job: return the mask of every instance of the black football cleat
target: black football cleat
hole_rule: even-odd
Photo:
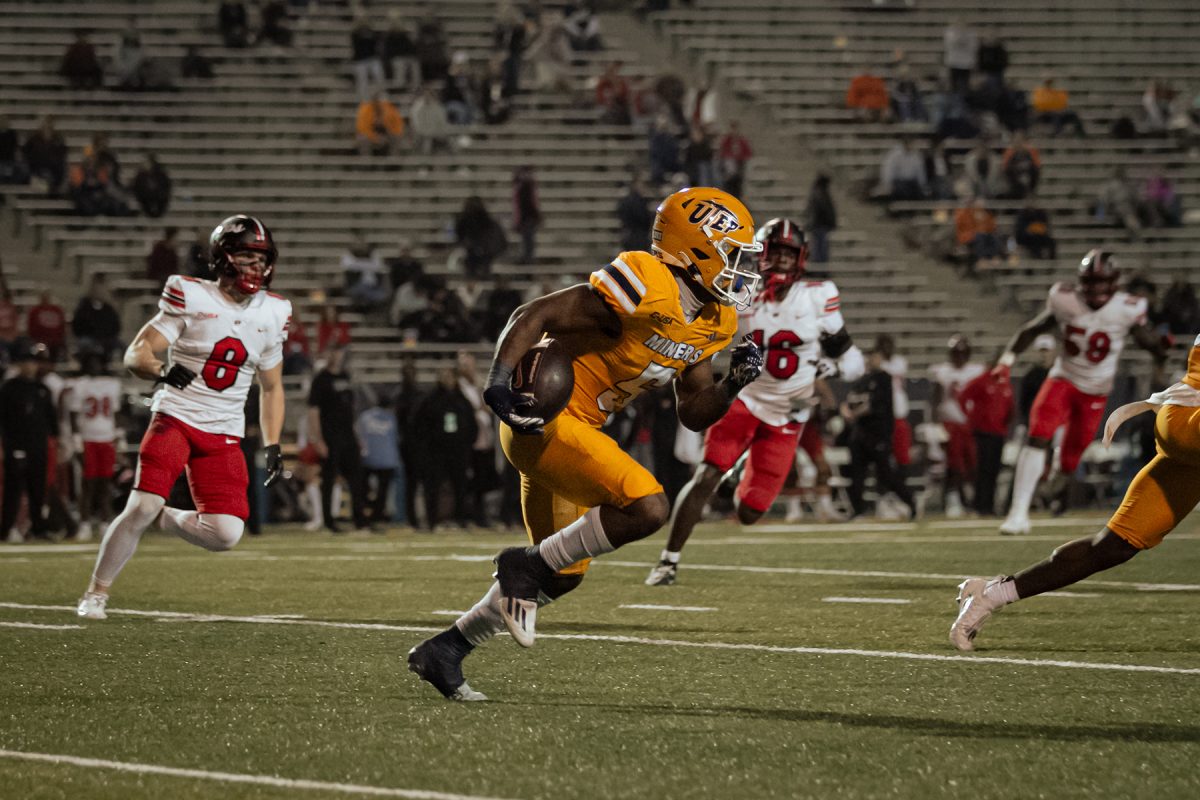
[[[467,684],[462,671],[462,661],[465,655],[451,646],[438,641],[447,634],[442,633],[425,641],[410,650],[408,654],[408,668],[423,680],[429,683],[447,699],[467,702],[488,700],[487,696],[474,690]]]

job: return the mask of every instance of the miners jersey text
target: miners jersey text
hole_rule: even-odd
[[[765,367],[760,377],[741,391],[739,397],[753,415],[766,424],[780,426],[792,421],[805,419],[810,409],[808,404],[798,402],[812,396],[816,374],[816,362],[821,357],[820,340],[822,336],[836,333],[846,326],[840,311],[839,291],[833,281],[812,281],[793,284],[781,301],[756,300],[752,306],[739,314],[738,325],[740,334],[750,334],[763,352]]]
[[[117,378],[110,376],[83,376],[72,380],[68,394],[69,408],[76,416],[76,426],[83,441],[94,442],[112,442],[116,436],[115,416],[119,408],[121,399],[121,383]]]
[[[282,348],[291,314],[291,302],[275,294],[261,290],[242,304],[235,304],[222,293],[216,282],[171,275],[166,283],[159,304],[159,314],[150,322],[170,343],[169,362],[183,364],[198,375],[183,391],[161,384],[154,397],[152,410],[170,415],[202,431],[241,437],[244,432],[244,405],[256,371],[272,368],[282,362]]]
[[[1145,323],[1147,314],[1147,301],[1122,291],[1117,291],[1101,309],[1092,310],[1071,283],[1061,282],[1051,287],[1046,306],[1053,314],[1058,324],[1062,341],[1060,351],[1048,376],[1065,378],[1083,393],[1106,396],[1111,390],[1115,377],[1119,358],[1130,328]]]
[[[590,276],[590,285],[620,319],[622,330],[618,339],[592,342],[574,361],[575,390],[566,412],[597,427],[648,387],[669,385],[684,369],[709,358],[729,344],[736,330],[736,312],[731,308],[709,302],[693,322],[687,322],[680,300],[680,288],[669,268],[648,252],[625,252]]]

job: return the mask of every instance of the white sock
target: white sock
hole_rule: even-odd
[[[1019,599],[1015,586],[1015,581],[1011,579],[997,581],[988,583],[985,588],[984,592],[984,596],[995,603],[997,607],[1013,603]]]
[[[322,509],[320,489],[319,485],[315,483],[309,483],[305,489],[305,494],[310,507],[310,522],[317,524],[322,523]]]
[[[790,519],[800,519],[803,515],[801,499],[799,496],[790,496],[786,498],[786,517]]]
[[[553,570],[557,572],[585,558],[592,558],[611,552],[616,549],[609,541],[602,528],[599,517],[601,507],[595,507],[590,509],[582,516],[540,543],[539,551],[546,564]]]
[[[1031,503],[1046,462],[1046,450],[1025,446],[1020,450],[1017,460],[1013,484],[1012,502],[1008,516],[1009,519],[1027,519]]]
[[[474,606],[455,622],[458,629],[473,646],[481,645],[505,628],[499,609],[500,588],[498,581],[493,583],[487,592]]]
[[[332,521],[336,521],[340,515],[342,498],[342,488],[340,482],[335,482],[331,490],[330,513]]]
[[[196,511],[186,511],[165,507],[162,511],[161,524],[163,530],[176,535],[188,542],[211,551],[222,551],[230,549],[238,543],[244,530],[244,522],[236,516],[221,514],[202,514]]]
[[[131,491],[125,508],[109,525],[102,540],[92,578],[91,591],[107,594],[107,590],[136,550],[142,534],[153,522],[165,504],[165,498],[135,489]]]
[[[660,561],[674,564],[678,564],[680,560],[680,552],[675,552],[664,549],[661,554]]]
[[[831,495],[827,494],[820,494],[818,497],[818,507],[823,511],[830,514],[834,514],[836,510],[833,505]]]

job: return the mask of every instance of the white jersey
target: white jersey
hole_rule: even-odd
[[[244,406],[256,371],[273,368],[282,362],[282,348],[291,314],[291,303],[281,296],[261,290],[239,305],[225,296],[216,282],[175,275],[167,280],[159,305],[160,311],[150,323],[170,342],[169,359],[192,370],[198,376],[182,391],[161,383],[154,397],[151,410],[169,415],[205,432],[241,437],[244,432]]]
[[[907,359],[901,355],[895,354],[891,358],[883,362],[882,367],[892,378],[893,396],[893,410],[895,419],[908,419],[910,407],[906,386],[908,367]]]
[[[1118,290],[1101,309],[1091,309],[1073,285],[1066,282],[1058,282],[1050,289],[1046,308],[1052,312],[1058,324],[1062,346],[1048,376],[1052,378],[1064,378],[1085,394],[1106,395],[1111,391],[1116,374],[1118,361],[1130,328],[1146,322],[1148,305],[1146,300]]]
[[[944,362],[930,367],[931,378],[941,386],[942,392],[938,413],[940,422],[967,423],[967,417],[958,400],[959,394],[966,384],[983,373],[985,369],[983,365],[976,363],[967,363],[959,368],[948,362]]]
[[[769,425],[783,426],[792,421],[806,421],[811,411],[811,404],[800,402],[813,396],[813,385],[817,377],[817,362],[823,355],[820,345],[820,337],[836,333],[844,328],[838,289],[832,281],[811,281],[795,283],[780,302],[756,300],[750,308],[739,314],[739,334],[750,334],[763,351],[765,363],[762,375],[740,392],[739,397],[754,416]]]
[[[115,416],[119,408],[122,394],[120,380],[111,376],[82,376],[73,381],[69,390],[69,410],[76,415],[76,428],[82,440],[86,442],[112,442],[116,436]]]

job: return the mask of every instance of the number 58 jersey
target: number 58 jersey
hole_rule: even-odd
[[[1105,305],[1098,309],[1090,308],[1072,284],[1059,281],[1050,290],[1046,305],[1058,323],[1062,342],[1060,351],[1049,373],[1050,378],[1063,377],[1086,395],[1107,395],[1111,391],[1117,370],[1118,361],[1130,328],[1146,323],[1148,305],[1146,300],[1118,290]]]
[[[149,323],[169,341],[169,360],[193,370],[197,376],[183,391],[161,383],[154,396],[152,410],[168,415],[204,432],[241,437],[244,433],[245,419],[244,406],[256,371],[270,369],[281,363],[284,343],[291,314],[291,303],[278,295],[261,290],[239,305],[227,298],[216,282],[175,275],[168,278],[158,305],[160,311]]]

